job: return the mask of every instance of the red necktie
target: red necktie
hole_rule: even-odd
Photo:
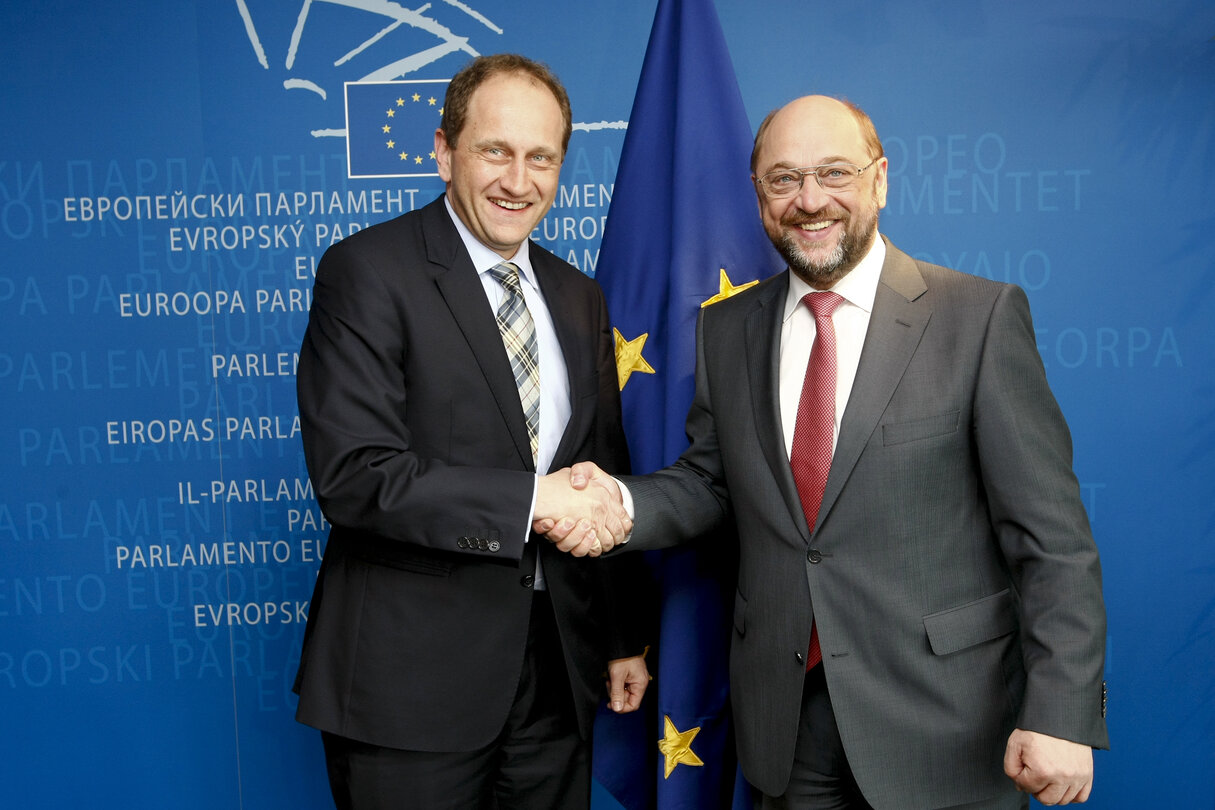
[[[821,503],[833,453],[836,388],[836,349],[832,313],[844,299],[833,291],[806,294],[802,300],[810,309],[815,319],[816,333],[799,401],[790,460],[796,485],[809,529],[813,533]],[[818,664],[822,659],[816,625],[812,631],[807,657],[807,671]]]

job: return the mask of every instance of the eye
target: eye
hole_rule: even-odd
[[[546,153],[537,153],[529,156],[529,163],[531,168],[539,170],[547,170],[552,169],[560,165],[553,155]]]
[[[774,173],[767,176],[767,184],[774,189],[786,188],[800,183],[800,175],[792,173],[785,173]]]

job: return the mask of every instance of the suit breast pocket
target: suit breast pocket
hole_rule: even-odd
[[[955,410],[934,416],[881,425],[883,446],[889,446],[933,438],[954,433],[958,431],[960,411]]]

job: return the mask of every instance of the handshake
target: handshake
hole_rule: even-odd
[[[581,462],[573,466],[539,477],[532,530],[546,537],[560,550],[578,557],[587,556],[596,557],[626,542],[632,527],[632,521],[622,504],[620,489],[614,479],[592,462]]]

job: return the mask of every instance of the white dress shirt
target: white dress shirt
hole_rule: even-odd
[[[836,335],[836,402],[832,449],[838,440],[841,422],[856,374],[886,252],[885,243],[876,234],[874,244],[858,265],[830,289],[845,299],[831,315]],[[790,283],[785,305],[780,344],[779,393],[783,433],[787,455],[791,452],[798,406],[816,330],[813,314],[801,301],[804,295],[816,291],[796,275],[790,273]]]
[[[479,276],[492,310],[496,313],[505,293],[504,288],[488,271],[505,260],[519,267],[520,287],[534,324],[539,351],[540,419],[536,468],[538,475],[547,473],[571,415],[570,386],[564,357],[551,316],[539,287],[530,259],[528,241],[523,243],[512,258],[506,259],[477,240],[455,213],[448,199],[444,195],[444,203]],[[543,578],[537,558],[537,589],[543,589]],[[533,488],[532,503],[528,514],[534,514],[537,484]],[[530,532],[531,519],[525,532]]]

